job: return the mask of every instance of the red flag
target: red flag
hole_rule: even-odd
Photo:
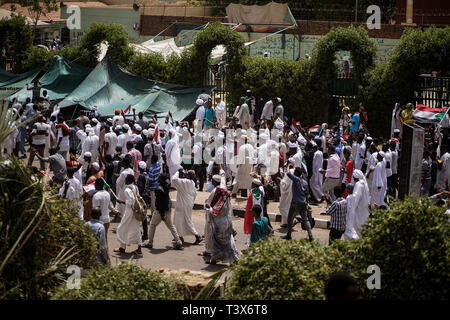
[[[130,111],[131,105],[129,105],[124,111],[124,113],[128,113]]]
[[[154,142],[157,142],[159,138],[159,127],[160,126],[156,125],[154,136]]]

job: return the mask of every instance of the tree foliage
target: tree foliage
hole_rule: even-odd
[[[85,278],[81,279],[80,290],[68,290],[64,284],[58,288],[56,294],[53,299],[62,300],[178,300],[183,298],[183,294],[179,280],[172,276],[168,276],[157,272],[153,272],[142,268],[134,264],[122,263],[114,267],[107,266],[99,267],[91,271]]]
[[[8,18],[4,18],[0,20],[0,51],[4,50],[8,44],[11,45],[12,57],[15,61],[14,72],[22,72],[28,69],[26,65],[23,65],[23,60],[27,55],[26,51],[32,46],[32,31],[26,20],[26,18],[20,15],[13,14]]]
[[[36,33],[37,23],[41,17],[46,15],[51,12],[58,10],[58,0],[18,0],[18,2],[21,6],[26,8],[33,21],[33,39]]]
[[[0,161],[0,262],[0,299],[42,299],[47,298],[47,292],[59,284],[68,265],[77,265],[83,268],[95,265],[94,255],[97,250],[97,242],[88,226],[80,220],[76,209],[71,201],[64,199],[50,198],[38,176],[31,173],[29,169],[14,157]]]

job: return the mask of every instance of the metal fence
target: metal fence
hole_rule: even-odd
[[[219,95],[223,101],[227,104],[227,111],[231,111],[231,108],[228,107],[229,104],[227,99],[228,97],[228,93],[225,86],[226,78],[226,64],[223,62],[213,63],[209,68],[204,78],[204,86],[214,86],[216,87],[213,91],[211,95],[213,97]]]
[[[423,104],[430,107],[442,107],[450,105],[450,77],[421,76],[419,76],[419,82],[414,97],[414,101],[419,104]]]

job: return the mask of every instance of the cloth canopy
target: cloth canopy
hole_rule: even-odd
[[[62,57],[58,56],[54,56],[51,64],[46,72],[39,81],[43,86],[41,92],[46,89],[51,100],[59,100],[63,99],[78,86],[83,79],[87,76],[92,69],[68,61]],[[28,90],[24,87],[16,93],[10,96],[10,99],[17,98],[19,102],[24,102],[27,97],[32,97],[32,90]]]
[[[145,79],[124,70],[117,66],[107,55],[73,92],[68,95],[64,100],[59,103],[60,108],[64,108],[77,105],[90,110],[95,104],[99,113],[103,116],[113,116],[116,108],[124,110],[129,106],[136,109],[136,113],[143,112],[145,119],[150,119],[156,113],[163,123],[168,110],[172,113],[174,120],[179,121],[184,120],[189,114],[195,110],[196,106],[195,102],[199,94],[203,92],[210,93],[215,88],[211,86],[202,88],[187,87],[180,85],[164,83]],[[132,115],[131,111],[125,115]]]
[[[13,94],[19,90],[26,86],[26,84],[31,82],[40,72],[42,68],[37,68],[30,71],[20,74],[15,74],[7,72],[3,70],[0,70],[0,99],[3,99]]]
[[[254,32],[262,32],[274,29],[274,26],[285,26],[296,25],[296,21],[286,3],[281,3],[271,2],[263,6],[253,5],[250,6],[239,4],[230,3],[226,8],[226,12],[229,23],[242,24],[244,25],[235,31],[243,31],[247,30],[247,24]]]
[[[140,44],[129,44],[135,51],[146,54],[151,53],[159,53],[163,55],[164,59],[168,59],[167,58],[174,53],[180,56],[183,51],[192,46],[192,45],[181,47],[177,46],[174,38],[164,40],[155,42],[153,39],[144,42]],[[211,59],[219,58],[226,54],[225,46],[219,45],[214,47],[211,53]]]

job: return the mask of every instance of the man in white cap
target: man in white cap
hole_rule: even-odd
[[[233,236],[232,215],[232,208],[229,194],[227,190],[221,186],[222,180],[222,176],[218,175],[214,175],[212,181],[215,188],[211,193],[205,204],[206,214],[205,237],[205,252],[210,254],[210,260],[205,263],[215,264],[219,261],[226,263],[233,262],[238,259],[238,253],[236,249]]]
[[[263,120],[269,124],[272,121],[273,117],[274,105],[275,107],[278,103],[278,99],[276,98],[271,99],[273,100],[268,100],[265,104],[263,108],[263,110],[261,114],[261,120]]]
[[[74,174],[74,178],[79,179],[80,183],[85,184],[90,174],[90,167],[92,160],[92,156],[91,152],[85,152],[85,153],[81,155],[78,159],[78,160],[82,165],[80,169],[75,173]]]
[[[236,108],[234,113],[232,117],[237,118],[238,122],[242,127],[243,129],[247,130],[250,126],[250,114],[248,105],[245,102],[245,97],[241,97],[241,105]]]
[[[126,149],[127,142],[131,141],[133,137],[129,126],[128,124],[124,124],[122,127],[122,131],[123,133],[118,136],[118,143],[117,145],[122,147],[122,155],[125,155],[127,152],[127,147]]]
[[[314,151],[312,166],[312,174],[310,182],[310,186],[313,194],[315,198],[319,200],[323,198],[322,183],[323,185],[323,175],[320,171],[323,167],[323,153],[318,147],[317,143],[314,142],[312,145],[313,153]]]
[[[82,194],[83,196],[83,190],[81,181],[74,177],[74,175],[76,172],[76,168],[70,166],[67,170],[67,178],[64,182],[59,191],[59,195],[62,197],[73,201],[75,205],[78,210],[78,214],[81,220],[83,220],[83,211],[84,213]]]
[[[92,198],[92,208],[99,208],[101,211],[101,215],[99,220],[104,224],[105,230],[106,242],[107,240],[107,236],[110,223],[109,208],[111,197],[108,191],[104,189],[104,182],[103,178],[100,178],[95,181],[95,188],[97,191]]]
[[[283,122],[284,118],[284,108],[281,104],[281,98],[277,98],[277,104],[274,110],[274,116],[273,118],[275,122],[277,118],[281,119]]]
[[[280,198],[279,209],[281,216],[281,227],[287,227],[287,220],[292,200],[292,181],[286,174],[282,173],[281,178],[277,178],[280,184]],[[294,169],[290,169],[290,173],[292,174],[294,173]]]
[[[391,137],[393,136],[394,132],[396,129],[400,131],[401,126],[400,123],[400,115],[402,111],[400,103],[396,103],[393,110],[392,114],[391,125]]]
[[[86,130],[87,137],[84,140],[82,144],[82,149],[81,154],[83,154],[89,151],[92,155],[92,161],[96,162],[98,158],[99,138],[99,137],[95,135],[94,129],[90,127],[87,127]]]
[[[121,165],[122,169],[118,178],[117,177],[116,186],[116,191],[117,197],[121,200],[125,198],[125,190],[126,186],[125,181],[126,177],[130,174],[134,176],[134,171],[132,168],[132,163],[131,165],[132,160],[130,155],[126,155],[123,159],[121,163]],[[123,203],[117,202],[116,205],[116,209],[119,213],[122,217],[125,211],[125,206]]]
[[[169,136],[170,140],[166,143],[165,150],[165,159],[164,159],[168,167],[170,177],[174,177],[173,176],[178,170],[181,163],[180,147],[179,145],[178,134],[175,129],[171,129],[169,132]]]
[[[364,175],[361,171],[357,169],[353,171],[353,178],[355,182],[353,193],[354,198],[353,201],[353,208],[354,212],[352,222],[353,220],[353,228],[357,234],[356,238],[360,236],[361,226],[366,223],[369,216],[369,212],[368,209],[370,197],[368,185]]]
[[[240,137],[244,140],[244,144],[239,147],[237,159],[236,158],[237,166],[237,172],[235,178],[234,185],[232,191],[232,197],[236,197],[238,190],[243,189],[242,196],[247,197],[247,190],[251,188],[252,176],[251,178],[250,174],[253,170],[253,165],[255,164],[257,155],[252,145],[249,144],[247,140],[247,136],[243,135]]]
[[[203,122],[205,115],[204,101],[201,99],[197,99],[196,102],[197,107],[196,114],[197,125],[203,125]]]
[[[372,187],[371,199],[370,204],[375,208],[383,206],[386,206],[384,199],[386,192],[387,187],[386,164],[384,160],[385,154],[383,151],[379,151],[377,157],[377,161],[378,161],[373,174]]]
[[[194,244],[198,244],[203,240],[196,230],[192,220],[192,211],[197,193],[195,186],[195,173],[191,170],[187,172],[186,176],[181,166],[179,166],[179,170],[172,176],[171,185],[177,190],[176,207],[174,213],[174,224],[182,242],[184,243],[184,237],[187,235],[194,235],[196,239]]]
[[[215,96],[216,108],[215,106],[216,115],[218,123],[218,128],[221,129],[225,125],[226,121],[226,105],[224,101],[222,101],[219,95],[217,95]]]
[[[104,142],[103,146],[104,150],[104,155],[111,155],[111,157],[114,157],[115,151],[118,144],[118,138],[116,134],[112,129],[113,128],[107,125],[105,131],[106,129],[106,132],[104,138]]]

